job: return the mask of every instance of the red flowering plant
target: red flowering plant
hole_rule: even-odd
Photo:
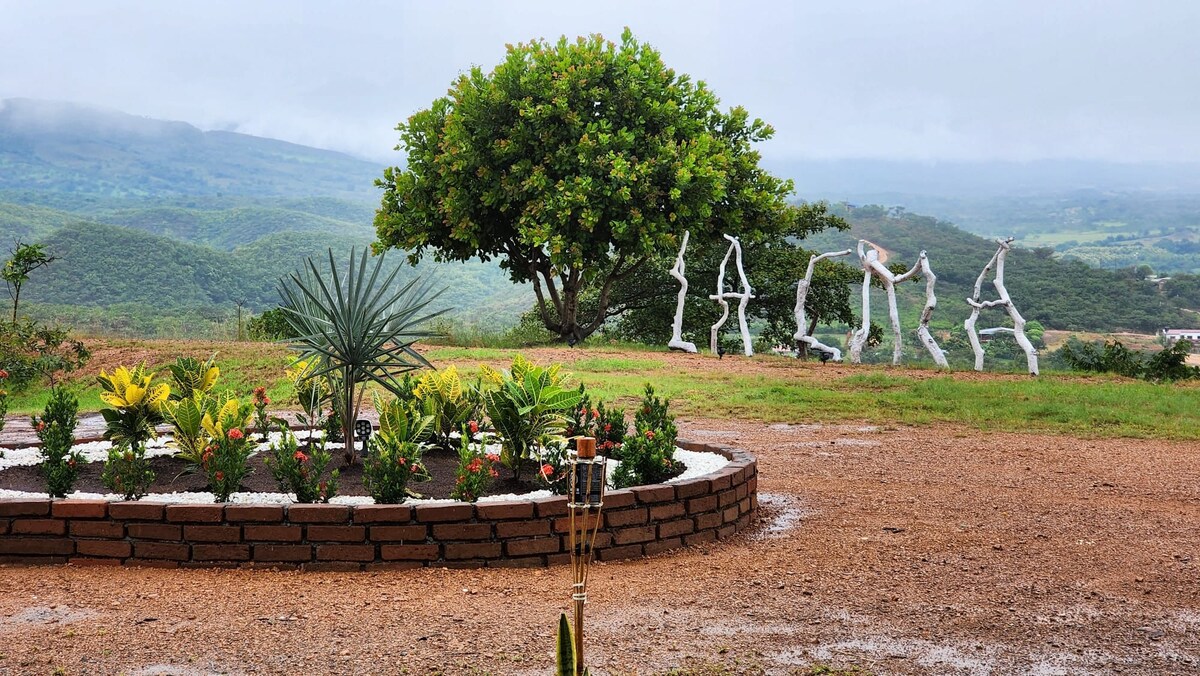
[[[386,403],[377,397],[374,406],[379,413],[380,423],[378,431],[369,438],[367,453],[363,469],[364,482],[369,493],[376,503],[387,504],[402,503],[410,494],[408,487],[409,482],[429,481],[431,477],[420,458],[427,447],[434,417],[422,413],[414,403],[396,399]]]
[[[570,469],[569,460],[573,454],[568,448],[564,440],[544,437],[539,445],[541,451],[537,459],[539,464],[538,466],[537,479],[556,495],[567,494]]]
[[[5,384],[9,376],[8,370],[0,369],[0,431],[3,431],[8,405],[8,393]],[[0,449],[0,458],[3,458],[3,451]]]
[[[609,409],[601,402],[593,406],[582,384],[579,389],[580,402],[573,412],[564,434],[569,439],[569,448],[574,449],[575,445],[574,438],[582,436],[591,437],[597,439],[597,451],[610,457],[619,458],[627,431],[624,410],[615,408]]]
[[[267,407],[270,403],[270,398],[267,396],[265,387],[260,386],[255,388],[252,392],[252,403],[254,410],[255,425],[259,432],[261,441],[267,441],[270,422],[267,415]]]
[[[324,439],[309,447],[309,454],[299,450],[297,439],[286,426],[280,424],[282,435],[279,441],[271,444],[265,463],[283,492],[292,493],[298,503],[326,503],[337,494],[339,471],[335,468],[327,478],[325,472],[333,456],[325,449]]]
[[[241,427],[232,427],[210,439],[201,456],[201,467],[208,479],[210,489],[213,493],[216,502],[227,502],[231,494],[237,491],[243,478],[249,473],[248,459],[254,448],[252,441]]]
[[[613,473],[613,485],[618,488],[649,484],[662,483],[682,473],[686,467],[674,458],[677,433],[673,415],[669,413],[669,400],[659,399],[650,385],[646,385],[643,401],[636,414],[635,421],[635,433],[627,437],[622,451],[620,464]]]
[[[476,502],[486,489],[491,480],[499,476],[496,466],[500,460],[499,454],[486,451],[486,439],[477,443],[472,443],[470,430],[464,427],[461,433],[459,451],[459,464],[456,471],[456,481],[451,493],[452,498],[466,502]]]
[[[106,487],[123,496],[125,500],[137,500],[146,495],[156,476],[151,469],[149,460],[145,458],[143,446],[135,450],[127,441],[116,445],[110,449],[102,471],[101,480]]]

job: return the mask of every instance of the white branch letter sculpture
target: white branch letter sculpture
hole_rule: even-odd
[[[857,252],[864,270],[864,279],[862,289],[862,326],[853,333],[848,346],[852,363],[860,363],[862,350],[868,338],[870,325],[870,303],[869,284],[872,276],[878,277],[884,285],[889,305],[889,316],[894,335],[893,366],[901,363],[903,340],[896,300],[895,285],[916,276],[918,272],[926,279],[926,304],[922,312],[918,334],[937,365],[944,368],[949,368],[945,355],[929,332],[928,325],[937,302],[934,290],[936,279],[929,264],[926,252],[922,251],[916,264],[909,270],[900,275],[893,274],[883,263],[878,246],[866,240],[859,240]],[[864,245],[870,245],[871,251],[865,251]]]
[[[685,231],[680,250],[674,265],[669,274],[680,282],[678,296],[677,307],[672,326],[672,337],[668,344],[669,349],[692,353],[697,353],[698,351],[694,343],[682,341],[682,326],[686,295],[688,288],[688,283],[685,276],[685,266],[684,257],[689,238],[690,231]]]
[[[975,328],[981,309],[996,307],[1004,307],[1015,325],[1012,330],[1015,339],[1027,356],[1027,365],[1030,375],[1039,374],[1037,351],[1027,337],[1024,330],[1026,322],[1015,306],[1009,295],[1004,282],[1005,260],[1014,238],[1010,237],[1005,239],[998,239],[999,248],[977,279],[973,291],[973,297],[966,300],[972,307],[972,313],[964,323],[975,357],[975,371],[982,371],[984,366],[984,351]],[[999,300],[980,302],[981,290],[984,279],[994,265],[996,273],[993,283],[999,295]]]
[[[743,342],[745,356],[753,356],[753,352],[745,314],[745,310],[749,300],[755,297],[745,275],[742,258],[742,252],[738,238],[725,234],[724,237],[732,243],[721,263],[718,275],[715,295],[711,295],[710,299],[715,300],[723,309],[722,317],[710,328],[710,349],[714,354],[718,354],[718,331],[728,319],[729,311],[728,298],[739,298],[738,313],[739,327]],[[724,292],[724,280],[725,270],[731,255],[735,255],[735,262],[742,290],[739,292]]]
[[[833,361],[838,362],[842,361],[842,354],[840,349],[822,344],[809,334],[805,304],[816,264],[823,259],[850,255],[852,251],[848,249],[843,251],[829,252],[812,256],[808,264],[805,277],[798,282],[794,313],[796,321],[797,329],[793,336],[794,340],[805,343],[811,349],[823,351],[831,354]]]

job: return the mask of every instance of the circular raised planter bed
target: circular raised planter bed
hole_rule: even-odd
[[[472,503],[432,503],[412,505],[236,504],[171,504],[151,501],[113,502],[98,500],[0,499],[0,563],[63,563],[148,566],[298,568],[310,570],[364,570],[434,566],[457,567],[539,567],[568,561],[566,496]],[[677,482],[610,491],[605,495],[602,526],[596,539],[596,557],[603,561],[632,558],[729,537],[748,526],[757,512],[756,457],[740,449],[678,440],[682,449],[722,454],[731,462],[712,474]]]

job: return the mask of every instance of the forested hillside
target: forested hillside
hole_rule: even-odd
[[[1101,270],[1077,261],[1056,260],[1051,249],[1014,248],[1008,257],[1006,283],[1012,296],[1025,318],[1039,321],[1048,328],[1107,332],[1127,330],[1153,332],[1165,326],[1183,325],[1191,321],[1179,308],[1178,300],[1130,270]],[[997,249],[995,242],[966,232],[934,218],[876,206],[849,208],[843,205],[836,208],[852,225],[850,232],[826,232],[806,240],[805,246],[822,251],[854,247],[859,238],[870,240],[889,250],[889,263],[913,264],[922,249],[927,251],[937,279],[938,306],[934,322],[942,327],[959,326],[971,311],[966,301],[978,276]],[[901,291],[908,299],[904,314],[915,315],[923,304],[923,285],[907,284]],[[986,298],[995,298],[989,277],[984,292]]]

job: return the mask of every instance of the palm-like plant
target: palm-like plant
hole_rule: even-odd
[[[377,255],[373,266],[368,266],[369,252],[352,250],[346,274],[339,272],[331,248],[328,252],[328,269],[323,269],[310,257],[300,269],[281,279],[279,290],[285,317],[298,336],[291,340],[291,347],[299,353],[299,358],[316,360],[309,377],[323,377],[327,379],[341,413],[343,435],[346,440],[346,463],[354,463],[353,425],[359,414],[367,383],[374,382],[395,395],[402,389],[397,374],[431,365],[412,346],[418,339],[435,335],[422,327],[447,310],[426,311],[442,291],[432,292],[430,283],[418,277],[403,285],[394,284],[400,268],[383,273],[384,254]]]

